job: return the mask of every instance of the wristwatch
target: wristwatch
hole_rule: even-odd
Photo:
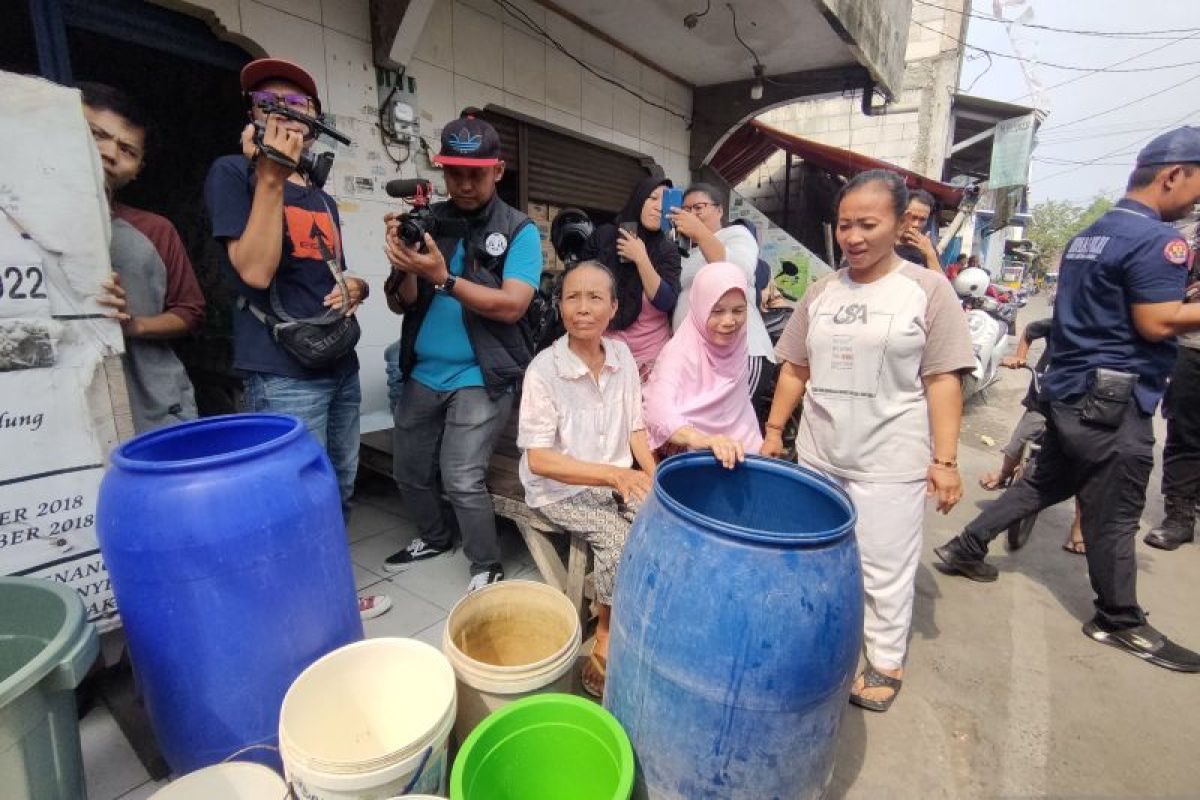
[[[457,281],[457,277],[453,274],[449,274],[443,283],[434,286],[435,291],[439,292],[445,295],[451,295],[454,287]]]

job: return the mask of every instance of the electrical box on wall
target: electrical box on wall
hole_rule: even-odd
[[[420,129],[417,111],[417,98],[415,80],[410,76],[388,70],[379,70],[376,84],[379,97],[379,107],[380,125],[389,144],[410,149],[419,146]]]

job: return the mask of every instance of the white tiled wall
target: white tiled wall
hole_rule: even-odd
[[[688,133],[682,117],[691,112],[691,89],[651,69],[532,0],[517,0],[513,3],[586,65],[672,110],[661,110],[593,74],[505,12],[494,0],[436,0],[406,72],[416,83],[422,136],[435,148],[443,126],[467,106],[497,105],[654,157],[677,183],[688,181]],[[334,125],[353,139],[352,147],[338,147],[334,171],[326,187],[337,197],[343,220],[346,257],[353,271],[366,277],[376,290],[360,312],[363,334],[359,347],[364,400],[364,431],[387,425],[382,349],[399,336],[399,319],[387,310],[380,290],[388,269],[382,253],[382,215],[396,207],[381,188],[392,177],[437,176],[423,156],[415,153],[399,170],[383,153],[374,119],[378,98],[370,41],[368,0],[190,0],[191,5],[209,11],[229,32],[243,36],[271,55],[296,61],[312,73]],[[373,180],[373,190],[357,189],[356,178]]]

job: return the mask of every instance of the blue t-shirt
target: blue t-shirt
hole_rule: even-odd
[[[1100,367],[1139,375],[1134,397],[1143,413],[1152,413],[1161,398],[1174,363],[1177,348],[1173,340],[1151,342],[1140,335],[1133,324],[1132,305],[1182,301],[1187,280],[1189,253],[1187,243],[1173,227],[1162,222],[1154,210],[1127,198],[1069,242],[1059,268],[1059,284],[1048,345],[1053,359],[1042,381],[1042,399],[1069,402],[1088,392],[1090,373]]]
[[[296,318],[319,316],[327,312],[322,300],[337,285],[318,246],[322,241],[329,250],[342,256],[340,220],[335,202],[319,188],[288,183],[284,187],[284,230],[281,263],[274,279],[284,311]],[[237,293],[263,311],[271,311],[270,291],[251,288],[242,281],[228,258],[226,241],[240,239],[248,222],[254,191],[252,168],[241,154],[218,158],[209,170],[205,185],[205,197],[214,237],[221,244],[219,258],[227,280]],[[339,376],[358,370],[358,359],[353,351],[328,368],[323,370],[306,369],[287,353],[271,336],[268,328],[248,310],[235,307],[233,311],[234,369],[243,372],[259,372],[303,379]]]
[[[423,320],[415,342],[416,361],[411,377],[434,391],[452,391],[463,388],[484,386],[483,376],[465,327],[462,305],[453,297],[435,292],[430,308]],[[504,263],[503,278],[524,281],[536,290],[539,286],[542,267],[542,254],[539,234],[535,225],[525,225],[512,240]],[[452,275],[459,276],[463,273],[463,249],[461,241],[454,251],[448,267]]]

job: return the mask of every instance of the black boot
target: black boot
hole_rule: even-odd
[[[1170,551],[1194,540],[1194,526],[1196,510],[1195,501],[1190,498],[1186,498],[1164,496],[1165,518],[1160,526],[1151,530],[1143,539],[1146,544],[1161,549]]]

